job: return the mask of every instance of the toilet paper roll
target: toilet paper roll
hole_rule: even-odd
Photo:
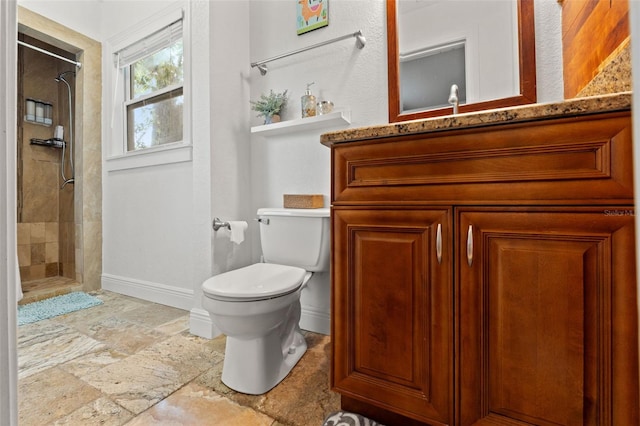
[[[230,239],[232,243],[239,244],[244,241],[244,236],[245,232],[248,227],[248,223],[244,221],[229,221],[230,229]]]

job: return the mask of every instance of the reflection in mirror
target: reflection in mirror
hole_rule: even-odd
[[[389,121],[394,122],[449,114],[453,111],[447,102],[452,84],[457,84],[460,112],[467,112],[536,102],[533,0],[387,0],[388,57],[389,65]]]
[[[402,113],[444,107],[448,104],[447,99],[452,85],[457,85],[459,102],[464,104],[467,100],[467,88],[466,69],[467,55],[466,40],[453,40],[437,45],[429,44],[412,51],[401,48],[399,56],[400,78],[400,106]],[[405,38],[403,34],[399,34],[400,39]]]

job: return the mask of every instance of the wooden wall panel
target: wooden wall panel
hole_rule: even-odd
[[[562,5],[562,25],[564,80],[564,95],[566,99],[572,98],[596,76],[602,64],[629,35],[628,0],[563,0]]]

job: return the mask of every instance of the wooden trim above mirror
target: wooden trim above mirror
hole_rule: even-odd
[[[520,75],[520,94],[510,97],[469,104],[461,104],[458,109],[461,113],[534,103],[537,101],[536,88],[535,37],[534,14],[534,0],[518,0],[519,59]],[[387,0],[387,33],[388,55],[388,85],[389,107],[389,122],[397,122],[452,114],[452,107],[433,109],[418,112],[404,113],[400,111],[399,53],[396,23],[397,23],[397,0]]]

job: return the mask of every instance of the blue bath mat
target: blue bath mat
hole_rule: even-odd
[[[28,324],[61,315],[98,305],[103,304],[103,301],[95,297],[89,295],[83,292],[73,292],[63,295],[54,297],[40,301],[18,306],[18,325]]]

